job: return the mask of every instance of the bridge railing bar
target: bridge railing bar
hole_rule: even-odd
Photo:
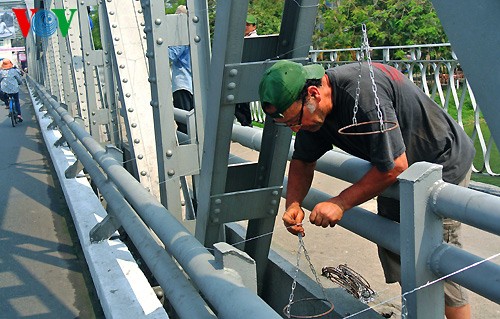
[[[143,220],[155,233],[165,246],[166,251],[177,261],[216,312],[220,318],[281,318],[276,312],[252,291],[244,286],[240,275],[222,268],[218,268],[219,264],[211,253],[150,193],[131,175],[123,168],[122,163],[117,161],[107,153],[105,149],[86,132],[69,114],[66,110],[35,82],[29,77],[29,82],[46,102],[48,109],[53,108],[52,114],[55,119],[60,118],[58,125],[67,141],[76,137],[86,150],[78,158],[88,152],[88,162],[83,163],[92,178],[96,177],[99,181],[102,176],[93,176],[99,169],[97,165],[106,173],[107,177],[114,185],[105,188],[106,192],[102,193],[106,200],[111,202],[114,198],[108,196],[108,191],[114,187],[123,197]],[[155,264],[164,265],[156,259],[146,261],[148,265]],[[135,228],[126,230],[136,232]],[[167,275],[162,271],[159,276]],[[68,136],[68,129],[73,136]],[[202,307],[201,301],[197,304]],[[170,294],[165,296],[170,299]],[[168,282],[166,277],[163,281]]]
[[[443,227],[441,217],[448,217],[500,236],[500,197],[447,183],[441,180],[441,166],[427,163],[415,163],[399,177],[401,182],[411,185],[410,189],[402,189],[398,184],[385,191],[384,196],[401,199],[403,203],[412,203],[402,206],[401,225],[358,207],[349,210],[338,224],[343,227],[402,256],[402,284],[403,292],[409,292],[428,282],[451,273],[479,261],[482,263],[465,273],[458,273],[450,277],[451,280],[495,302],[500,303],[500,290],[492,287],[491,283],[500,280],[500,266],[461,249],[442,243]],[[317,170],[330,176],[354,183],[369,170],[370,164],[363,160],[341,152],[333,150],[317,161]],[[406,296],[410,314],[417,314],[414,318],[442,318],[444,314],[434,312],[444,308],[444,304],[431,307],[424,300],[441,300],[443,293],[442,283],[437,283],[433,290],[417,291],[411,296]],[[255,129],[233,125],[232,140],[259,152],[261,132]],[[311,188],[303,203],[303,207],[312,210],[317,203],[330,199],[332,195]],[[433,225],[424,225],[420,228],[414,226],[415,222],[408,223],[407,219],[433,220]],[[422,178],[431,186],[421,189],[419,194],[412,185],[421,183]],[[419,230],[433,232],[432,240],[418,233]],[[438,171],[437,176],[426,174],[427,170]],[[413,180],[407,176],[418,175],[420,179]],[[433,218],[422,218],[422,214],[429,214]],[[286,197],[286,186],[281,196]],[[417,261],[413,260],[414,256],[420,256]],[[289,150],[293,150],[293,141]],[[285,177],[284,186],[288,182]],[[486,283],[484,278],[489,278]]]

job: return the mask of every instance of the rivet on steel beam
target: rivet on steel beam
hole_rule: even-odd
[[[150,104],[151,106],[157,108],[159,105],[160,104],[156,101],[151,101]]]
[[[137,126],[137,124],[135,123],[133,123],[131,124],[132,128],[136,128]]]
[[[134,139],[134,143],[137,144],[141,143],[140,142],[140,139]]]
[[[156,26],[157,25],[161,25],[162,22],[161,19],[157,18],[155,21]]]
[[[277,203],[277,201],[276,200],[272,200],[271,203],[271,205],[275,206]]]
[[[274,196],[278,196],[279,192],[275,190],[273,191],[272,192],[273,197]]]
[[[227,88],[231,90],[235,88],[236,88],[236,83],[232,82],[230,82],[227,87]]]
[[[173,151],[171,150],[167,150],[166,152],[166,156],[169,158],[173,156]]]
[[[147,79],[149,80],[148,81],[151,83],[156,83],[156,78],[155,77],[151,77]]]
[[[117,28],[117,24],[112,24],[112,28]]]
[[[222,203],[221,199],[216,199],[214,202],[215,204],[220,205]]]
[[[129,80],[125,78],[121,81],[124,83],[127,83],[128,81]]]
[[[197,16],[193,16],[192,21],[195,23],[199,22],[199,17]]]
[[[128,110],[129,112],[133,112],[135,110],[133,108],[129,108]]]
[[[125,95],[128,99],[131,95],[130,93],[126,93]]]
[[[197,43],[201,41],[201,38],[199,36],[195,36],[194,39],[195,42]]]
[[[163,39],[162,38],[158,38],[156,42],[158,45],[162,45],[163,41]]]
[[[214,208],[214,213],[217,214],[219,214],[221,212],[220,208],[216,208],[215,210]]]
[[[236,69],[232,69],[229,71],[229,75],[233,77],[237,75],[238,74],[238,70]]]
[[[114,39],[115,41],[119,41],[121,39],[119,37],[115,37]]]
[[[146,23],[142,22],[141,21],[140,26],[145,26],[145,24]]]
[[[96,115],[96,112],[91,112],[92,115]]]
[[[117,54],[120,55],[122,54],[122,51],[117,51]]]
[[[227,101],[230,102],[234,101],[234,95],[228,95],[226,98]]]
[[[124,69],[125,67],[124,63],[123,65],[122,63],[119,67],[119,68]]]
[[[170,170],[167,172],[168,176],[174,176],[175,175],[175,171],[174,170]]]
[[[141,160],[145,157],[141,154],[140,154],[136,157],[140,160]]]
[[[275,214],[275,211],[272,209],[271,208],[268,212],[268,214],[273,215]]]
[[[116,13],[114,11],[110,11],[109,13],[110,15],[114,15]]]
[[[96,125],[96,121],[92,121],[92,124],[95,125]]]
[[[145,171],[141,171],[140,175],[141,173],[141,176],[146,176],[147,174],[147,172]]]

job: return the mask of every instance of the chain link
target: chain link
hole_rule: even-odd
[[[371,83],[372,81],[372,90],[374,94],[374,101],[377,108],[377,115],[379,120],[380,126],[380,131],[384,131],[384,125],[383,116],[380,107],[380,102],[377,93],[377,87],[375,81],[373,67],[371,58],[369,45],[366,26],[365,24],[362,24],[363,40],[363,45],[364,47],[370,73]]]
[[[321,288],[323,293],[324,298],[327,299],[326,293],[324,288],[320,281],[319,277],[312,263],[309,255],[305,247],[302,237],[299,237],[299,242],[302,247],[305,257],[308,262],[310,269],[314,276],[317,283]]]
[[[298,233],[298,246],[295,272],[293,278],[293,282],[291,288],[291,292],[289,298],[288,304],[285,309],[285,313],[288,319],[291,317],[291,306],[293,302],[294,296],[294,291],[296,287],[297,283],[297,278],[299,271],[300,262],[301,250],[303,250],[306,260],[308,261],[309,267],[315,278],[317,284],[321,287],[325,300],[327,300],[326,292],[312,263],[309,255],[305,247],[302,235]]]
[[[377,108],[377,114],[380,126],[380,130],[381,132],[385,131],[385,127],[384,123],[383,116],[380,106],[380,101],[377,94],[377,88],[374,75],[373,66],[370,54],[370,50],[367,33],[366,25],[362,23],[362,39],[360,48],[360,52],[358,56],[359,72],[357,83],[355,102],[353,109],[353,120],[352,118],[353,125],[356,125],[357,123],[356,115],[359,107],[359,98],[361,89],[360,84],[362,76],[362,63],[366,55],[367,64],[369,68],[369,72],[372,84],[372,90],[374,94],[374,101]]]
[[[290,318],[291,306],[292,303],[294,298],[294,291],[296,287],[297,281],[297,276],[299,271],[300,261],[301,248],[303,247],[302,236],[300,233],[298,235],[299,241],[297,253],[296,266],[295,272],[293,278],[293,282],[291,288],[291,292],[289,298],[288,305],[287,305],[285,310],[287,318]]]

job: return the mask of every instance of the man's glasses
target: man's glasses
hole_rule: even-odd
[[[278,126],[283,126],[288,127],[292,129],[300,129],[302,125],[302,121],[304,106],[306,101],[306,97],[308,96],[304,96],[302,100],[301,110],[300,111],[297,123],[296,124],[292,124],[285,122],[273,122]]]

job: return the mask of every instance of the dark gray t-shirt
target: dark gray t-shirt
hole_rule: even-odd
[[[333,108],[331,113],[326,118],[324,124],[318,132],[299,131],[296,137],[293,158],[309,162],[315,161],[332,148],[332,144],[352,155],[368,161],[384,172],[394,168],[394,160],[406,151],[409,165],[422,161],[443,165],[443,180],[457,184],[463,179],[470,169],[475,152],[472,142],[460,126],[419,88],[395,68],[377,63],[373,64],[374,74],[383,120],[397,122],[399,126],[395,129],[376,134],[351,136],[338,134],[338,130],[353,123],[353,118],[359,67],[358,62],[326,70],[331,84]],[[368,66],[364,63],[362,69],[359,102],[359,108],[355,116],[358,123],[372,121],[376,122],[369,127],[363,126],[355,129],[367,131],[375,131],[380,129]],[[387,128],[393,126],[387,123]]]

